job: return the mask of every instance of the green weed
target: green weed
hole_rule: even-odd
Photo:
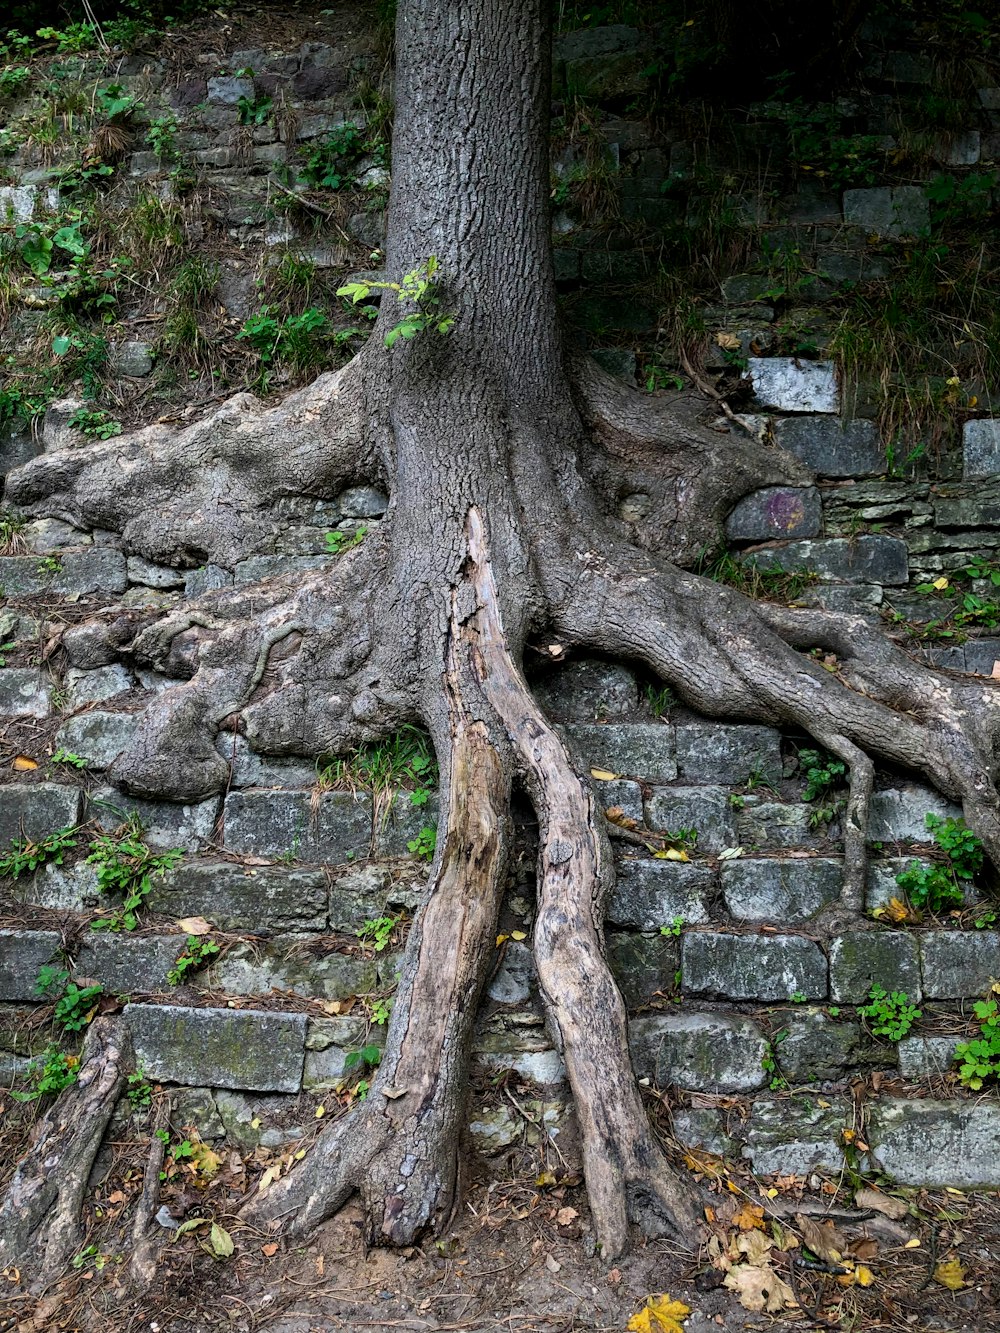
[[[866,1020],[873,1035],[886,1037],[890,1040],[897,1042],[907,1035],[915,1021],[921,1017],[921,1010],[911,1003],[907,994],[899,991],[888,992],[880,985],[873,985],[869,992],[869,1003],[858,1008],[858,1015]]]

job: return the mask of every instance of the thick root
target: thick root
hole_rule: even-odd
[[[61,1273],[81,1239],[81,1206],[96,1155],[133,1060],[128,1031],[120,1021],[100,1017],[88,1029],[77,1082],[63,1092],[35,1128],[29,1151],[17,1168],[0,1209],[0,1268],[13,1264],[36,1290]]]

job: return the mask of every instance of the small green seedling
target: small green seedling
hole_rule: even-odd
[[[377,952],[383,951],[390,942],[393,931],[402,918],[398,916],[384,916],[379,918],[366,920],[356,932],[359,938]]]
[[[184,948],[167,974],[167,982],[173,986],[184,984],[187,977],[204,966],[214,956],[219,954],[220,946],[210,938],[188,935]]]
[[[435,827],[425,826],[420,831],[415,838],[407,842],[408,851],[422,860],[431,861],[434,856],[436,848],[437,831]]]
[[[996,999],[975,1002],[974,1013],[980,1024],[980,1037],[957,1045],[954,1058],[960,1063],[959,1078],[963,1085],[974,1091],[980,1091],[987,1079],[997,1080],[1000,1076],[1000,1016]]]
[[[886,1037],[891,1041],[898,1042],[908,1034],[914,1022],[921,1017],[921,1010],[911,1002],[905,992],[895,991],[888,993],[882,986],[872,985],[869,994],[869,1003],[858,1008],[859,1015],[866,1020],[873,1035]]]
[[[58,865],[62,864],[64,852],[76,846],[75,827],[66,827],[35,841],[21,839],[12,841],[8,850],[0,859],[0,878],[7,877],[15,879],[26,873],[34,872],[38,867],[48,862]]]

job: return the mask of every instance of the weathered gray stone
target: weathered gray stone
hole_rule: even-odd
[[[829,946],[831,996],[835,1001],[859,1004],[867,1001],[872,987],[877,985],[889,992],[898,991],[906,993],[912,1001],[920,1001],[922,992],[916,937],[904,931],[871,930],[853,932],[833,938]]]
[[[213,1141],[225,1137],[226,1130],[218,1111],[216,1102],[210,1088],[193,1088],[189,1089],[176,1089],[171,1095],[171,1116],[173,1123],[183,1131],[195,1130],[202,1141]]]
[[[598,803],[605,811],[617,809],[627,818],[635,820],[640,826],[644,821],[642,788],[638,782],[623,779],[605,780],[591,777],[591,785]]]
[[[381,518],[388,508],[388,498],[383,492],[375,488],[366,486],[348,488],[336,498],[343,518]]]
[[[672,1108],[672,1127],[674,1135],[688,1148],[722,1156],[737,1154],[740,1145],[723,1129],[722,1118],[717,1110],[707,1108],[680,1108]]]
[[[706,785],[698,787],[654,787],[645,803],[645,822],[649,828],[659,831],[671,832],[693,828],[697,831],[696,849],[699,854],[714,853],[735,844],[735,824],[728,791],[720,787]]]
[[[42,446],[29,429],[20,430],[9,426],[0,432],[0,476],[4,476],[13,469],[26,463],[43,452]]]
[[[963,426],[963,475],[968,480],[994,477],[1000,475],[1000,418],[985,418],[966,421]]]
[[[161,565],[152,563],[138,556],[130,556],[127,560],[127,574],[130,582],[141,584],[154,589],[170,589],[184,587],[186,579],[184,571]]]
[[[932,813],[941,817],[959,817],[962,810],[932,789],[916,784],[908,784],[902,787],[877,791],[872,795],[869,811],[869,840],[878,842],[897,841],[932,842],[933,838],[926,826],[926,814]]]
[[[743,558],[761,567],[811,571],[824,581],[855,583],[907,584],[909,576],[907,545],[899,539],[881,535],[863,535],[855,539],[836,538],[798,541],[746,554]]]
[[[843,870],[841,861],[827,858],[789,859],[746,858],[726,861],[720,866],[724,900],[728,910],[737,921],[767,921],[798,924],[811,918],[824,907],[838,899],[842,887]]]
[[[919,858],[909,857],[892,857],[877,861],[871,861],[868,865],[865,903],[866,909],[870,910],[887,906],[892,898],[903,899],[906,895],[897,882],[898,875]],[[923,860],[922,865],[930,864]]]
[[[638,29],[621,24],[609,24],[579,29],[556,37],[553,44],[553,55],[556,60],[575,60],[616,54],[622,51],[640,50],[644,41]]]
[[[743,804],[737,814],[736,842],[750,847],[800,847],[817,841],[816,831],[810,825],[811,807],[804,803],[790,803],[768,800],[751,794],[742,798]]]
[[[967,166],[976,164],[980,160],[981,144],[981,136],[978,130],[970,129],[963,131],[942,132],[935,137],[931,150],[932,156],[941,164],[947,166]]]
[[[343,792],[331,792],[321,795],[313,810],[309,793],[249,789],[241,792],[231,792],[225,800],[225,845],[236,851],[274,857],[288,855],[296,859],[337,864],[367,855],[372,837],[372,813],[370,797]]]
[[[780,538],[806,538],[818,536],[821,528],[822,511],[819,493],[815,487],[769,487],[752,493],[739,502],[726,519],[725,531],[729,541],[762,541]]]
[[[786,1036],[775,1047],[780,1071],[790,1083],[800,1083],[813,1080],[836,1081],[848,1074],[879,1060],[881,1052],[864,1039],[859,1022],[830,1019],[824,1011],[812,1009],[786,1017],[782,1023]],[[887,1063],[883,1054],[880,1062]]]
[[[210,102],[226,105],[235,105],[241,97],[253,99],[254,95],[254,84],[252,79],[229,76],[218,76],[207,79],[207,95]]]
[[[889,237],[918,236],[928,233],[930,224],[928,199],[922,187],[902,186],[897,188],[882,187],[845,190],[843,200],[844,222],[864,228],[867,233]]]
[[[682,949],[683,990],[687,993],[713,993],[737,999],[784,1000],[798,994],[809,1000],[825,998],[827,991],[827,965],[825,956],[815,943],[801,936],[787,935],[742,935],[690,930],[683,938]]]
[[[671,994],[675,989],[680,960],[679,938],[658,934],[641,934],[634,931],[607,930],[605,938],[609,964],[628,1009],[632,1010],[646,1004],[656,993]]]
[[[709,918],[708,903],[715,884],[715,874],[709,867],[664,860],[624,857],[618,860],[616,882],[606,907],[607,920],[613,924],[639,930],[652,930],[669,925],[679,916],[688,924],[705,923]]]
[[[213,797],[196,804],[145,801],[130,797],[109,786],[103,786],[88,793],[87,816],[98,820],[102,826],[110,829],[134,814],[144,825],[144,839],[151,847],[164,849],[179,848],[188,852],[197,852],[212,836],[220,804],[218,798]]]
[[[138,725],[139,715],[130,713],[118,713],[93,710],[70,718],[60,727],[55,740],[57,747],[85,759],[91,768],[102,769],[109,767],[129,743]]]
[[[681,777],[695,781],[736,785],[743,784],[751,773],[758,774],[763,781],[780,782],[782,770],[779,733],[772,728],[752,725],[730,725],[714,722],[688,722],[676,727],[676,748],[678,769]]]
[[[878,475],[886,470],[885,457],[878,430],[873,422],[861,419],[846,420],[832,415],[806,415],[777,419],[774,426],[776,442],[822,476],[847,477]]]
[[[582,659],[571,663],[560,671],[550,675],[533,686],[535,697],[548,715],[558,720],[586,722],[633,713],[639,704],[635,675],[625,666],[596,659]]]
[[[5,847],[10,841],[23,838],[38,840],[51,833],[77,824],[80,818],[81,794],[78,788],[50,783],[40,783],[27,785],[0,785],[0,847]]]
[[[35,556],[0,556],[0,585],[7,597],[24,597],[50,593],[66,596],[83,595],[94,592],[114,594],[123,592],[127,584],[125,557],[120,552],[103,548],[67,553],[56,560],[56,567],[49,567]]]
[[[752,1091],[762,1086],[766,1078],[761,1064],[768,1045],[760,1029],[749,1019],[713,1013],[674,1012],[641,1016],[629,1022],[629,1045],[637,1077],[652,1077],[658,1087],[673,1084],[684,1089],[713,1093],[736,1093]]]
[[[134,683],[129,671],[121,663],[91,670],[83,670],[73,667],[67,669],[64,678],[68,706],[72,708],[78,708],[90,703],[100,703],[132,689]]]
[[[0,669],[0,715],[9,716],[42,718],[49,714],[51,706],[51,683],[46,673],[36,668],[11,668]]]
[[[537,976],[530,947],[523,943],[511,940],[506,943],[503,960],[491,979],[488,989],[489,998],[500,1004],[521,1004],[530,999],[533,990],[537,985]]]
[[[122,607],[142,611],[154,611],[163,613],[170,610],[181,601],[181,592],[156,589],[143,585],[136,585],[129,588],[120,599]]]
[[[970,1101],[886,1098],[873,1100],[867,1137],[886,1172],[900,1184],[930,1188],[995,1188],[1000,1186],[1000,1105],[991,1100]]]
[[[316,764],[305,760],[301,760],[262,756],[251,750],[245,738],[236,733],[220,732],[216,740],[216,748],[220,754],[231,766],[230,786],[235,788],[244,787],[277,787],[294,788],[311,787],[317,779]]]
[[[31,221],[39,194],[38,190],[30,185],[0,186],[0,219],[15,223],[27,223]]]
[[[1000,661],[1000,639],[996,638],[969,639],[964,646],[964,669],[970,673],[988,676],[992,675],[997,662]]]
[[[636,371],[636,356],[633,350],[625,348],[595,348],[590,353],[593,358],[604,370],[633,387],[637,386]],[[580,251],[563,251],[555,250],[554,256],[562,255],[564,259],[563,278],[572,278],[578,276],[578,272],[570,270],[564,260],[576,255],[575,268],[580,266]],[[604,276],[609,277],[621,276],[617,273],[605,271]],[[557,272],[557,281],[560,276]]]
[[[264,579],[296,574],[323,566],[328,562],[329,556],[319,555],[287,556],[278,555],[265,555],[252,557],[237,564],[234,571],[234,582],[238,585],[256,582]]]
[[[832,1105],[825,1099],[812,1100],[799,1096],[792,1099],[758,1099],[754,1101],[743,1157],[751,1160],[754,1173],[807,1175],[816,1169],[838,1172],[843,1168],[842,1131],[853,1124],[853,1112],[849,1103],[838,1100]]]
[[[160,1081],[185,1085],[263,1091],[298,1092],[301,1081],[307,1020],[304,1014],[132,1004],[125,1007],[124,1016],[130,1030],[138,1060],[148,1076]]]
[[[237,931],[324,930],[327,923],[327,881],[324,872],[269,866],[244,866],[234,862],[217,862],[188,859],[155,883],[148,905],[156,912],[176,917],[203,916],[219,929]]]
[[[948,1072],[953,1067],[956,1047],[961,1038],[955,1035],[941,1036],[907,1036],[898,1043],[899,1070],[902,1077],[914,1081],[940,1076]]]
[[[880,618],[877,609],[883,602],[883,590],[880,585],[848,584],[820,584],[803,590],[796,600],[805,606],[863,616],[873,623],[878,623]]]
[[[148,344],[140,341],[128,341],[115,348],[112,357],[112,365],[117,374],[133,378],[141,378],[150,374],[154,364],[152,350]]]
[[[516,1143],[538,1146],[557,1136],[568,1116],[566,1103],[528,1099],[522,1105],[524,1115],[505,1105],[485,1108],[469,1122],[469,1132],[480,1151],[497,1152]]]
[[[264,947],[256,944],[239,944],[232,947],[202,975],[204,984],[237,995],[256,995],[278,990],[312,998],[343,1000],[375,989],[378,980],[375,960],[338,952],[313,953],[306,948],[312,943],[312,937],[284,936],[272,938]]]
[[[579,756],[585,768],[593,767],[656,781],[672,781],[677,775],[673,726],[665,723],[570,724],[561,728],[571,746]]]
[[[78,954],[75,972],[79,976],[93,979],[102,984],[107,992],[116,994],[155,993],[169,990],[167,974],[185,947],[184,934],[161,935],[128,935],[91,932],[86,938]]]
[[[70,866],[60,866],[50,861],[33,875],[21,877],[14,885],[12,893],[16,901],[51,910],[73,912],[89,911],[101,904],[102,900],[97,888],[96,868],[83,862]]]
[[[347,869],[341,869],[330,882],[329,899],[329,923],[332,930],[353,934],[363,921],[386,914],[391,905],[412,907],[422,900],[422,892],[415,892],[412,885],[402,888],[393,882],[393,878],[385,866],[377,861],[372,861]],[[414,883],[423,887],[425,881],[417,879]]]
[[[310,1020],[307,1032],[303,1087],[314,1090],[334,1089],[351,1073],[347,1062],[349,1054],[367,1045],[382,1045],[384,1041],[384,1029],[370,1028],[364,1019],[350,1017]]]
[[[60,933],[55,931],[0,930],[0,1001],[39,1001],[40,997],[36,989],[36,982],[40,968],[53,960],[61,944]]]
[[[233,573],[219,566],[211,564],[190,572],[186,577],[184,583],[184,596],[189,599],[202,596],[206,592],[214,591],[232,585],[234,581]]]
[[[800,361],[794,358],[781,357],[761,358],[751,356],[748,360],[748,371],[753,383],[755,396],[762,407],[794,412],[823,413],[837,413],[841,404],[834,363],[829,361]]]
[[[975,931],[933,931],[922,934],[920,948],[924,995],[929,999],[952,999],[981,996],[1000,975],[1000,936],[993,930]]]
[[[83,532],[64,521],[52,518],[43,518],[27,523],[20,534],[33,552],[46,553],[84,546],[91,545],[93,541],[91,534]]]

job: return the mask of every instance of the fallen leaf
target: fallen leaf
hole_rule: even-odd
[[[920,1240],[917,1238],[913,1238],[905,1242],[904,1248],[911,1249],[920,1248],[921,1244]]]
[[[557,1212],[556,1219],[558,1225],[563,1226],[569,1225],[578,1215],[578,1211],[568,1206],[562,1208]]]
[[[212,931],[213,927],[203,916],[194,916],[181,919],[176,922],[177,926],[187,934],[197,936],[208,934]]]
[[[644,1308],[631,1317],[626,1327],[632,1333],[683,1333],[682,1322],[691,1312],[690,1308],[684,1303],[664,1294],[648,1296]]]
[[[931,584],[933,588],[940,591],[949,587],[949,581],[945,576],[940,577]]]
[[[667,848],[654,853],[654,858],[680,862],[688,862],[690,858],[685,850],[673,848]]]
[[[736,847],[729,847],[722,850],[719,854],[718,860],[727,860],[741,858],[744,854],[744,849],[741,845]]]
[[[754,1266],[764,1266],[770,1261],[772,1241],[761,1231],[755,1230],[742,1233],[737,1240],[737,1250],[746,1256],[747,1262]]]
[[[325,1107],[326,1106],[320,1105],[315,1108],[315,1118],[321,1118],[326,1114]]]
[[[743,1307],[754,1312],[777,1313],[788,1307],[797,1305],[792,1289],[769,1267],[755,1267],[745,1264],[741,1264],[729,1271],[723,1281],[726,1287],[735,1292]]]
[[[551,1188],[557,1185],[558,1182],[555,1173],[551,1171],[545,1171],[536,1176],[535,1182],[537,1188]]]
[[[611,1285],[616,1285],[621,1282],[622,1274],[619,1268],[615,1267],[610,1270],[607,1276],[607,1282]]]
[[[851,1241],[851,1253],[856,1260],[866,1260],[875,1258],[878,1254],[879,1246],[877,1239],[869,1237]]]
[[[591,768],[590,773],[593,778],[600,781],[610,781],[615,780],[620,776],[619,774],[608,770],[597,768]]]
[[[261,1177],[258,1188],[261,1193],[265,1192],[273,1182],[279,1178],[281,1173],[281,1164],[276,1164],[267,1168]]]
[[[234,1243],[229,1233],[218,1224],[213,1222],[211,1227],[209,1244],[213,1253],[219,1258],[230,1257],[234,1252]]]
[[[545,1255],[545,1266],[548,1271],[552,1273],[558,1273],[561,1269],[562,1265],[550,1254]]]
[[[801,1213],[796,1213],[795,1221],[801,1232],[806,1245],[823,1261],[833,1264],[838,1264],[846,1247],[846,1241],[839,1234],[831,1222],[820,1224]]]
[[[516,930],[510,932],[510,938],[519,942],[524,941],[527,937],[527,932]]]
[[[739,350],[742,346],[739,338],[736,334],[725,331],[720,331],[716,333],[716,342],[719,347],[728,350]]]
[[[279,1247],[278,1243],[272,1242],[273,1243],[264,1244],[261,1248],[264,1255],[268,1257],[272,1257],[278,1251]]]
[[[212,1179],[218,1172],[222,1164],[222,1158],[206,1143],[196,1140],[191,1143],[191,1160],[197,1174],[207,1179]]]
[[[199,1227],[207,1224],[209,1219],[203,1218],[192,1218],[184,1221],[176,1228],[174,1236],[175,1241],[185,1234]]]
[[[764,1215],[764,1207],[747,1202],[743,1205],[733,1218],[733,1224],[742,1231],[758,1228],[762,1229],[764,1225],[763,1219]]]
[[[14,759],[12,767],[16,771],[30,771],[38,768],[38,762],[27,756],[23,755],[19,755]]]
[[[390,1100],[395,1100],[404,1096],[411,1089],[408,1087],[385,1087],[381,1089],[383,1096]]]
[[[856,1208],[875,1211],[893,1220],[900,1220],[908,1214],[909,1206],[905,1201],[889,1196],[869,1187],[863,1187],[855,1192],[854,1200]]]
[[[958,1259],[953,1258],[939,1263],[934,1270],[933,1276],[934,1280],[951,1291],[957,1291],[965,1286],[965,1270]]]

